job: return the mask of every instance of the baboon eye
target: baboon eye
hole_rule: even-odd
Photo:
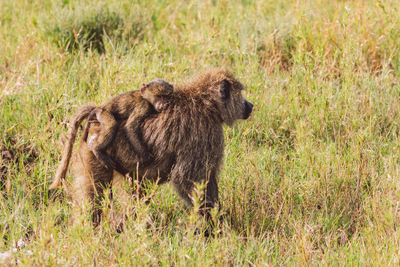
[[[230,89],[231,85],[229,81],[225,80],[224,79],[221,83],[221,91],[222,99],[226,100],[227,99],[229,98],[230,94]]]

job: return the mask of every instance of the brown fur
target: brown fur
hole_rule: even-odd
[[[154,109],[159,112],[167,107],[173,91],[173,86],[162,79],[156,79],[146,84],[144,84],[140,91],[132,91],[121,94],[113,98],[101,107],[96,107],[92,105],[85,106],[78,111],[72,120],[72,123],[67,136],[67,143],[64,147],[62,158],[50,189],[53,189],[59,186],[65,178],[71,156],[73,145],[77,134],[78,128],[83,119],[87,118],[88,121],[84,131],[82,139],[86,141],[91,119],[96,118],[95,122],[100,123],[97,133],[92,135],[88,143],[89,148],[103,166],[109,169],[114,169],[122,173],[127,171],[104,152],[113,140],[116,134],[118,127],[118,121],[126,121],[124,126],[127,130],[127,137],[132,145],[132,149],[135,151],[136,159],[140,161],[148,161],[152,159],[152,155],[144,144],[140,128],[140,126],[146,116]]]
[[[218,191],[217,178],[223,156],[224,139],[223,134],[223,122],[231,126],[237,119],[247,119],[251,113],[253,105],[242,97],[241,92],[244,86],[227,71],[222,69],[215,69],[204,73],[182,85],[175,87],[174,95],[168,108],[160,113],[149,114],[143,122],[143,138],[147,146],[151,148],[156,159],[152,162],[142,162],[138,161],[126,137],[127,132],[125,127],[126,121],[120,123],[114,141],[107,151],[117,161],[130,172],[138,173],[138,180],[148,179],[161,182],[171,181],[179,195],[184,199],[187,204],[192,205],[192,191],[196,182],[206,182],[205,198],[203,202],[202,213],[209,218],[208,209],[214,206],[218,201]],[[84,202],[102,196],[102,189],[110,184],[112,180],[112,173],[101,165],[85,143],[81,143],[79,154],[74,154],[73,173],[75,177],[72,188],[74,203],[79,206]],[[95,125],[90,130],[96,134]]]
[[[117,170],[122,174],[126,170],[121,166],[106,153],[106,149],[114,139],[118,127],[118,121],[127,119],[126,126],[127,137],[132,145],[138,160],[144,162],[148,161],[153,159],[151,153],[144,143],[140,126],[143,121],[154,109],[159,112],[167,107],[173,91],[173,86],[162,79],[156,79],[146,84],[144,84],[140,91],[140,96],[135,92],[128,92],[115,97],[101,107],[94,110],[93,114],[101,126],[100,131],[90,139],[88,143],[89,147],[95,155],[98,160],[106,167]]]

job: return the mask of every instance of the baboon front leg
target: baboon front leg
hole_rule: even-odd
[[[144,142],[142,132],[142,123],[144,119],[144,115],[138,114],[136,114],[133,112],[128,119],[125,128],[126,126],[126,133],[130,143],[132,144],[133,148],[136,153],[139,162],[146,163],[153,160],[153,156],[151,152]]]
[[[205,231],[204,230],[204,235],[208,237],[208,236],[212,235],[213,229],[215,225],[212,218],[210,211],[218,204],[218,186],[215,173],[217,171],[211,171],[208,176],[209,176],[206,180],[206,187],[201,201],[201,205],[199,210],[199,214],[205,219],[207,223],[207,227]],[[171,174],[171,181],[175,188],[177,192],[189,206],[193,206],[192,197],[194,186],[194,182],[189,177],[196,177],[192,174],[196,172],[194,172],[185,174],[180,172],[182,171],[178,169],[179,163],[177,163],[173,170]]]
[[[114,117],[111,113],[101,108],[96,108],[94,111],[97,119],[100,124],[100,130],[97,134],[90,138],[88,142],[88,146],[99,161],[104,166],[108,168],[118,170],[119,166],[106,152],[106,150],[113,140],[114,140],[118,126],[117,122]]]

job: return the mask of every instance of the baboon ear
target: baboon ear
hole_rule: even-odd
[[[141,94],[143,95],[148,85],[144,83],[143,84],[140,90]]]
[[[221,82],[221,87],[220,87],[222,99],[226,100],[229,99],[230,95],[231,83],[227,80],[226,79]]]

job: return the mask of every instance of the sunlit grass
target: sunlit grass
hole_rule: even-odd
[[[0,3],[0,253],[16,247],[19,239],[26,244],[10,256],[11,263],[20,262],[26,265],[253,265],[273,264],[278,265],[399,265],[400,139],[400,101],[399,74],[400,13],[397,1],[230,1],[99,1],[17,1],[5,0]],[[98,104],[121,92],[137,89],[144,82],[159,77],[176,84],[202,69],[226,65],[248,87],[244,95],[256,105],[251,118],[225,130],[225,150],[224,167],[219,177],[222,223],[220,236],[207,240],[196,232],[200,224],[194,212],[186,208],[171,186],[149,187],[154,194],[149,203],[126,196],[114,205],[130,214],[123,233],[117,233],[106,218],[94,230],[87,214],[72,225],[71,204],[63,192],[49,193],[47,189],[60,157],[59,136],[66,131],[64,121],[80,106],[90,102]],[[96,25],[88,23],[97,12],[109,14],[119,23],[109,31],[104,28],[98,40],[102,45],[98,51],[80,39],[74,51],[65,48],[73,34]],[[64,41],[53,41],[61,36],[48,30],[58,28],[68,35]],[[104,210],[107,215],[110,207],[105,200]]]

